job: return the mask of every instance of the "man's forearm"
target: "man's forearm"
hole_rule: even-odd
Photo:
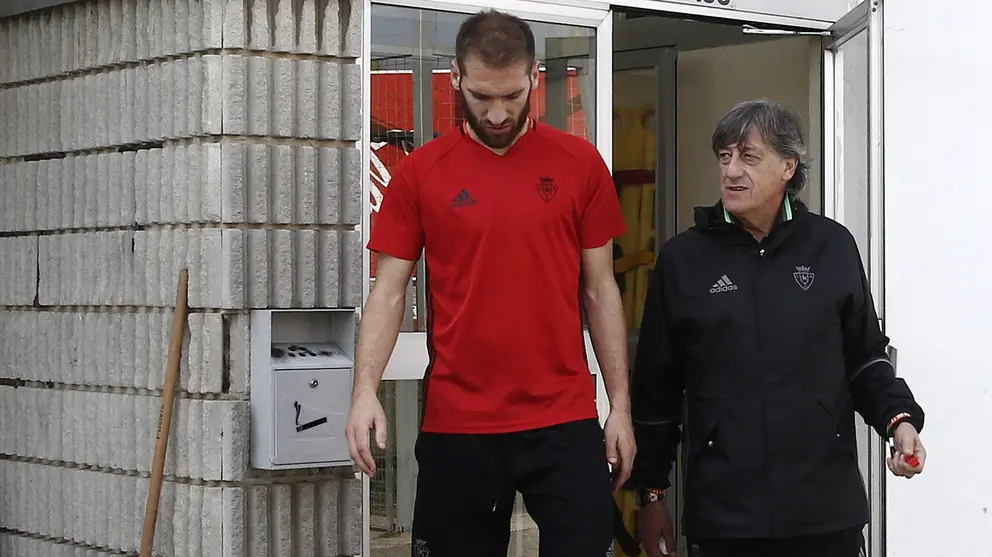
[[[611,280],[602,282],[594,287],[587,287],[585,294],[585,305],[590,335],[609,398],[612,411],[630,412],[630,404],[628,369],[628,353],[626,324],[619,290],[611,276]]]
[[[373,291],[368,299],[359,328],[356,350],[356,362],[353,393],[353,398],[366,394],[377,394],[384,371],[395,346],[404,313],[405,293],[397,295],[386,295]]]

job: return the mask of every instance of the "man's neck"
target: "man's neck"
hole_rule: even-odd
[[[756,209],[746,214],[734,215],[744,230],[753,236],[757,241],[761,241],[769,235],[777,220],[782,210],[784,199],[774,206],[770,204]]]

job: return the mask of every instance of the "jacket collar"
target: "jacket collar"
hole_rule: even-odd
[[[724,226],[739,226],[737,221],[722,204],[721,200],[713,205],[696,207],[694,211],[694,220],[697,227],[702,228],[714,228]],[[777,216],[774,227],[778,227],[781,224],[792,221],[801,217],[808,213],[808,208],[800,199],[789,199],[788,194],[783,201],[782,209]]]

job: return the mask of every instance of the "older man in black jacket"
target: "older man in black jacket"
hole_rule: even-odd
[[[870,517],[865,488],[859,471],[854,414],[858,412],[881,436],[894,438],[897,454],[888,461],[891,472],[908,478],[923,471],[925,452],[918,435],[925,416],[905,382],[897,377],[887,355],[888,340],[880,329],[858,247],[852,235],[841,224],[809,212],[796,196],[806,181],[805,149],[799,118],[775,102],[761,100],[739,103],[719,123],[711,140],[721,173],[721,202],[695,210],[695,226],[668,241],[661,249],[648,294],[633,375],[632,408],[638,451],[630,484],[640,491],[639,535],[648,557],[659,557],[659,539],[674,553],[676,540],[663,498],[679,440],[683,441],[685,522],[691,555],[703,557],[856,557],[863,549],[862,529]]]

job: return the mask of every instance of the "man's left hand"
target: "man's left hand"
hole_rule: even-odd
[[[893,474],[910,479],[923,471],[926,459],[926,453],[917,431],[913,425],[907,422],[899,423],[893,434],[893,440],[895,447],[895,454],[886,460],[888,467]],[[914,455],[918,461],[918,466],[912,466],[906,459]]]
[[[611,411],[604,428],[608,461],[613,469],[614,481],[613,486],[615,492],[629,480],[636,451],[631,418],[629,412],[619,411]]]

